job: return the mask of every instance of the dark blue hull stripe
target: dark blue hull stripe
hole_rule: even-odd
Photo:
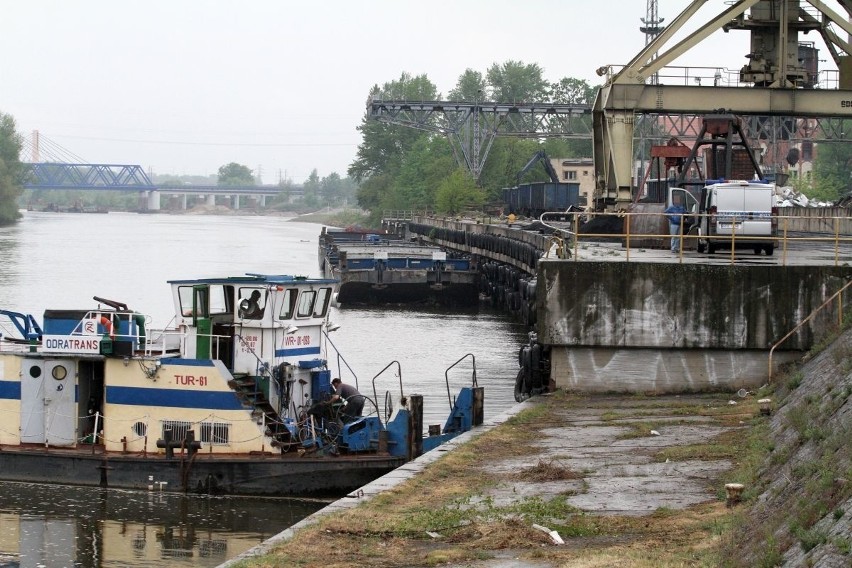
[[[299,348],[289,349],[278,349],[274,352],[276,357],[286,357],[306,355],[317,354],[321,354],[321,350],[318,346],[316,347]]]
[[[20,400],[21,396],[21,383],[18,381],[0,381],[0,399],[9,399]]]
[[[235,393],[228,391],[209,391],[128,387],[108,386],[106,390],[106,402],[112,404],[147,406],[220,410],[239,410],[243,408]]]
[[[164,358],[160,360],[162,365],[176,365],[193,366],[210,367],[214,366],[213,360],[207,359],[170,358]]]

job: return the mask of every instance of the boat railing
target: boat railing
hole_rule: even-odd
[[[134,347],[128,353],[113,349],[112,354],[121,355],[141,354],[147,357],[153,357],[185,353],[187,331],[183,327],[167,329],[152,329],[147,327],[150,318],[136,312],[92,310],[75,326],[70,335],[75,336],[100,335],[101,337],[108,336],[113,345],[117,343],[128,343]],[[212,334],[199,334],[198,337],[209,337],[211,344],[211,357],[217,359],[229,340],[228,336]],[[133,325],[120,326],[122,322],[133,322]],[[104,333],[91,333],[98,331],[98,326],[104,329]]]
[[[396,365],[399,382],[400,397],[400,401],[404,400],[404,396],[403,387],[401,365],[396,359],[387,365],[372,378],[373,399],[372,402],[378,411],[378,398],[376,386],[376,380],[390,368],[394,365]],[[386,423],[390,417],[390,412],[386,412],[385,421]],[[382,426],[384,426],[380,413],[379,414],[379,420]],[[384,406],[388,407],[387,402]],[[386,402],[389,397],[386,396]]]
[[[144,346],[144,356],[156,356],[165,355],[171,353],[178,353],[182,352],[185,342],[186,332],[176,328],[165,328],[163,329],[149,329],[147,341]]]
[[[360,389],[358,382],[358,378],[355,372],[342,355],[340,351],[329,336],[329,332],[335,330],[340,326],[336,326],[330,322],[328,322],[321,328],[321,332],[327,343],[334,351],[337,359],[338,375],[342,369],[341,363],[347,369],[354,379],[356,389]]]
[[[715,214],[690,212],[667,214],[663,212],[577,212],[559,214],[573,219],[564,226],[557,227],[552,221],[545,220],[560,236],[559,247],[565,249],[565,256],[555,256],[577,262],[590,259],[600,260],[600,247],[607,248],[607,243],[615,243],[604,255],[629,262],[647,258],[635,253],[657,248],[667,249],[672,237],[679,238],[676,260],[683,263],[686,254],[699,248],[708,235],[698,233],[701,219],[719,217]],[[779,264],[784,267],[795,261],[790,248],[822,247],[824,255],[837,266],[847,262],[852,248],[852,217],[846,208],[835,207],[803,215],[787,214],[783,208],[764,217],[770,221],[771,231],[764,235],[749,234],[739,227],[744,220],[752,220],[752,212],[738,212],[729,214],[731,227],[729,234],[714,234],[709,236],[719,246],[729,250],[725,256],[718,255],[718,259],[727,258],[731,264],[752,256],[737,246],[738,240],[752,244],[770,246],[779,249]],[[594,232],[581,228],[595,218],[607,220],[605,228]],[[670,234],[669,218],[673,216],[682,219],[677,226],[681,233]],[[581,227],[579,232],[573,227]]]
[[[79,321],[68,335],[74,337],[82,337],[99,336],[103,338],[108,337],[113,343],[120,342],[128,342],[134,346],[133,351],[143,349],[148,339],[146,332],[148,318],[142,314],[130,311],[91,310]]]
[[[464,360],[469,358],[471,359],[472,367],[471,385],[474,389],[478,386],[476,372],[476,365],[475,356],[471,353],[467,353],[448,367],[445,371],[445,381],[447,390],[450,412],[452,412],[454,407],[454,401],[450,392],[449,375],[450,371]]]

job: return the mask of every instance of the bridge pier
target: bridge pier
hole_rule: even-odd
[[[147,210],[152,211],[158,211],[161,209],[160,192],[155,190],[152,190],[144,192],[147,198]]]
[[[231,198],[231,208],[236,211],[240,209],[240,196],[238,195],[232,195]]]
[[[188,195],[186,193],[182,193],[180,197],[180,204],[181,210],[186,210],[187,208]]]
[[[209,207],[215,207],[216,203],[215,198],[215,194],[208,194],[206,197],[206,205]]]

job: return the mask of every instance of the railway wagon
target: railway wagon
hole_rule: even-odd
[[[530,217],[537,217],[546,212],[558,212],[567,210],[571,206],[580,207],[579,183],[568,183],[534,182],[503,189],[503,198],[508,208],[507,212]]]

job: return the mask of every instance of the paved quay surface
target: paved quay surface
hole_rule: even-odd
[[[354,508],[378,495],[403,483],[425,469],[446,453],[501,424],[531,404],[527,402],[518,404],[497,416],[484,422],[482,426],[474,430],[463,434],[410,462],[396,469],[327,506],[257,546],[218,566],[217,568],[227,568],[235,565],[241,560],[267,553],[277,545],[291,539],[295,533],[304,528],[316,524],[322,517]]]
[[[567,503],[594,518],[631,519],[670,513],[704,503],[719,502],[719,493],[733,464],[725,453],[703,452],[695,448],[715,447],[724,436],[737,435],[755,408],[734,394],[662,396],[623,395],[619,396],[582,396],[562,394],[536,397],[488,420],[485,425],[456,439],[335,502],[223,566],[232,566],[240,560],[272,551],[302,529],[317,523],[321,519],[357,507],[423,473],[443,456],[481,436],[517,428],[511,418],[526,410],[548,405],[533,426],[535,431],[516,452],[507,442],[492,446],[495,450],[481,452],[476,466],[464,475],[493,478],[486,491],[471,501],[501,507],[531,499],[546,500],[567,495]],[[490,550],[486,559],[440,562],[441,566],[460,568],[546,568],[570,565],[529,555],[529,550],[502,547]],[[522,474],[544,464],[557,465],[572,475],[543,481]],[[373,551],[374,566],[396,566]],[[418,546],[428,551],[444,544],[424,537],[425,543]],[[565,535],[565,540],[579,549],[588,547],[588,543],[579,544]],[[293,558],[293,565],[314,566],[310,561],[298,562]],[[421,559],[416,565],[431,565]],[[415,553],[408,559],[413,562],[418,558]],[[366,565],[355,559],[352,565]],[[603,565],[631,565],[620,563]]]

